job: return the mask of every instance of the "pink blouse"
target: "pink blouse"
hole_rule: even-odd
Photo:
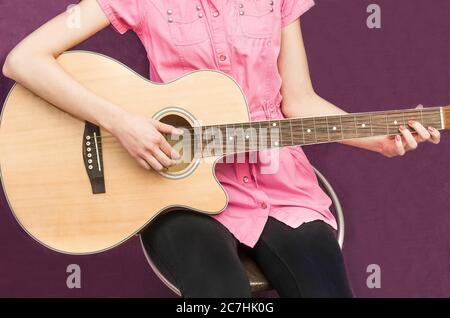
[[[233,77],[241,86],[246,96],[252,121],[284,118],[280,106],[282,99],[280,91],[282,81],[277,66],[281,40],[281,29],[298,18],[315,4],[313,0],[106,0],[98,0],[99,4],[116,30],[122,34],[131,29],[137,34],[145,47],[150,64],[150,80],[157,82],[168,82],[190,71],[204,68],[219,70]],[[228,193],[229,204],[225,211],[213,217],[227,227],[240,242],[252,247],[257,243],[269,215],[294,228],[312,220],[322,220],[336,229],[336,221],[329,209],[331,201],[319,186],[313,169],[300,146],[294,146],[268,151],[260,151],[260,161],[253,163],[217,163],[216,176]]]

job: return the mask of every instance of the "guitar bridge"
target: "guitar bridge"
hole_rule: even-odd
[[[87,174],[89,178],[91,185],[93,194],[106,193],[105,184],[103,168],[102,151],[101,131],[99,127],[89,122],[86,122],[85,127],[83,138],[83,158]]]

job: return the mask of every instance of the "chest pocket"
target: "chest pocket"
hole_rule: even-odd
[[[274,33],[276,19],[275,18],[275,2],[272,0],[237,0],[238,20],[242,34],[247,37],[252,38],[270,38]]]
[[[167,1],[167,2],[164,14],[166,15],[169,31],[173,40],[176,45],[191,45],[198,44],[208,39],[208,31],[203,10],[199,3],[190,0],[188,4],[184,1],[171,1]]]

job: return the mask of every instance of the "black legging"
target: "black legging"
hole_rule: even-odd
[[[252,297],[248,279],[238,256],[237,249],[239,243],[224,226],[209,216],[187,211],[173,211],[161,216],[142,233],[144,244],[153,261],[165,276],[178,287],[184,297]],[[269,281],[281,297],[353,297],[347,279],[342,254],[332,228],[321,220],[306,223],[294,229],[270,217],[260,238],[254,248],[248,248],[249,253],[259,265]]]

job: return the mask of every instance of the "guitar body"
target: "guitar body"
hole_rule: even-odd
[[[162,212],[174,207],[185,207],[202,213],[213,214],[221,212],[227,205],[227,195],[214,176],[214,167],[218,157],[182,167],[170,176],[142,169],[120,145],[114,137],[102,138],[100,171],[104,178],[104,192],[94,193],[86,162],[85,122],[71,116],[46,102],[21,86],[16,84],[3,107],[0,125],[0,158],[1,180],[11,209],[21,226],[37,241],[56,251],[72,254],[88,254],[107,250],[123,242],[140,231]],[[97,54],[86,52],[69,52],[59,57],[58,61],[63,68],[81,83],[97,94],[132,112],[159,119],[171,115],[195,125],[195,121],[202,125],[210,125],[249,121],[248,111],[245,98],[240,88],[232,78],[217,71],[206,70],[192,72],[167,84],[158,84],[148,81],[113,59]],[[102,136],[110,135],[108,131],[99,130]]]

